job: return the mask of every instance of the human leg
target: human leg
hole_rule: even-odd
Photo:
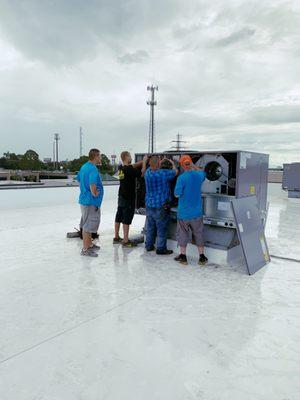
[[[115,218],[115,235],[113,241],[114,244],[119,243],[123,240],[119,235],[120,227],[123,217],[123,207],[119,205],[118,206],[118,207]]]
[[[82,254],[83,255],[95,256],[93,250],[90,248],[97,249],[101,249],[97,246],[92,244],[92,233],[97,232],[100,224],[100,208],[93,206],[81,206],[82,218],[83,245]]]
[[[146,220],[147,224],[146,225],[146,238],[145,245],[146,249],[149,249],[154,247],[154,245],[156,237],[156,223],[154,217],[155,213],[155,209],[147,206],[146,211],[147,218]]]
[[[180,248],[180,253],[179,255],[175,257],[175,260],[185,265],[187,264],[186,249],[188,243],[190,242],[191,238],[191,234],[190,227],[188,221],[181,220],[177,220],[177,229],[176,231],[177,241]]]
[[[156,249],[157,254],[170,254],[173,252],[167,250],[167,234],[168,226],[170,218],[170,213],[169,211],[162,208],[158,208],[160,209],[156,209],[155,216],[155,220],[157,232],[157,251]]]
[[[190,221],[191,225],[192,232],[195,239],[195,244],[197,245],[199,253],[199,259],[198,264],[202,265],[206,264],[208,260],[204,253],[204,245],[203,224],[203,218],[201,217],[197,218]]]

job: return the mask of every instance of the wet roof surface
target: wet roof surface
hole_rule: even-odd
[[[106,188],[105,202],[103,207],[100,244],[101,248],[98,259],[88,259],[80,256],[81,241],[77,239],[65,239],[66,232],[78,225],[79,215],[75,188],[19,191],[2,191],[0,195],[0,326],[0,400],[92,400],[99,399],[120,400],[203,399],[207,400],[234,399],[295,400],[299,398],[300,385],[299,304],[300,263],[274,258],[270,264],[249,278],[244,268],[212,265],[201,268],[192,259],[187,267],[178,266],[171,256],[166,257],[145,253],[142,246],[134,249],[124,249],[119,245],[112,245],[116,187]],[[271,254],[300,260],[300,200],[290,198],[276,185],[270,185],[270,208],[266,233]],[[139,233],[144,218],[136,215],[133,230]]]

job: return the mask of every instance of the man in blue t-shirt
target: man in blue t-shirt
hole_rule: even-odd
[[[204,265],[208,260],[204,254],[203,223],[203,211],[201,191],[201,186],[205,179],[205,173],[194,166],[191,157],[187,155],[183,155],[180,160],[180,164],[184,171],[178,178],[175,186],[174,195],[179,198],[177,214],[177,236],[178,244],[180,247],[180,254],[174,259],[184,265],[187,265],[186,250],[187,244],[191,241],[193,236],[199,251],[199,264]]]
[[[154,245],[156,240],[156,253],[162,255],[172,254],[173,251],[167,249],[167,231],[170,215],[170,211],[167,203],[171,200],[170,182],[173,180],[177,173],[177,171],[172,160],[169,160],[172,165],[172,169],[159,169],[160,161],[157,155],[152,155],[149,161],[150,167],[146,170],[147,155],[144,158],[142,172],[144,175],[146,187],[146,195],[145,199],[146,205],[146,214],[147,218],[146,223],[146,237],[145,246],[147,251],[152,251],[155,249]]]
[[[89,153],[89,161],[82,166],[77,176],[77,179],[80,185],[80,191],[79,202],[81,209],[81,220],[80,227],[82,228],[83,238],[83,248],[81,252],[83,256],[97,257],[99,255],[94,251],[100,249],[100,247],[92,243],[91,233],[97,233],[100,223],[100,209],[103,197],[103,186],[99,172],[96,166],[101,164],[101,152],[97,149],[91,149]]]

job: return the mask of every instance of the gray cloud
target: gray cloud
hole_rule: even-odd
[[[275,0],[271,2],[235,0],[213,2],[206,0],[191,0],[185,3],[180,0],[125,0],[121,2],[116,0],[43,0],[0,0],[0,154],[7,150],[22,152],[32,146],[43,156],[51,155],[53,133],[59,131],[62,158],[72,158],[78,154],[78,128],[83,125],[85,148],[97,146],[107,153],[120,152],[125,145],[135,151],[143,151],[147,146],[149,110],[146,103],[149,94],[146,90],[147,84],[158,84],[156,115],[157,141],[159,148],[167,148],[179,130],[193,148],[246,148],[250,150],[271,152],[271,160],[292,159],[299,155],[300,105],[299,54],[300,32],[300,3],[295,0]]]
[[[296,105],[274,105],[263,107],[257,107],[250,111],[249,120],[250,122],[260,124],[258,123],[267,124],[277,124],[296,123],[300,123],[300,104]]]
[[[255,33],[255,29],[251,29],[251,28],[246,27],[238,31],[234,32],[228,36],[218,40],[215,44],[216,47],[226,47],[236,43],[244,40],[254,35]]]
[[[144,62],[148,60],[150,56],[149,55],[145,50],[137,50],[136,52],[124,54],[123,56],[118,57],[119,62],[125,64],[129,64],[140,63]]]

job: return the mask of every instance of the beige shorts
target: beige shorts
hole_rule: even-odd
[[[194,242],[198,246],[204,246],[203,229],[203,217],[193,219],[189,220],[177,220],[177,232],[176,230],[178,245],[182,247],[186,247],[188,243]]]
[[[92,206],[85,206],[81,205],[81,216],[80,227],[84,232],[91,233],[97,233],[100,223],[100,207]]]

